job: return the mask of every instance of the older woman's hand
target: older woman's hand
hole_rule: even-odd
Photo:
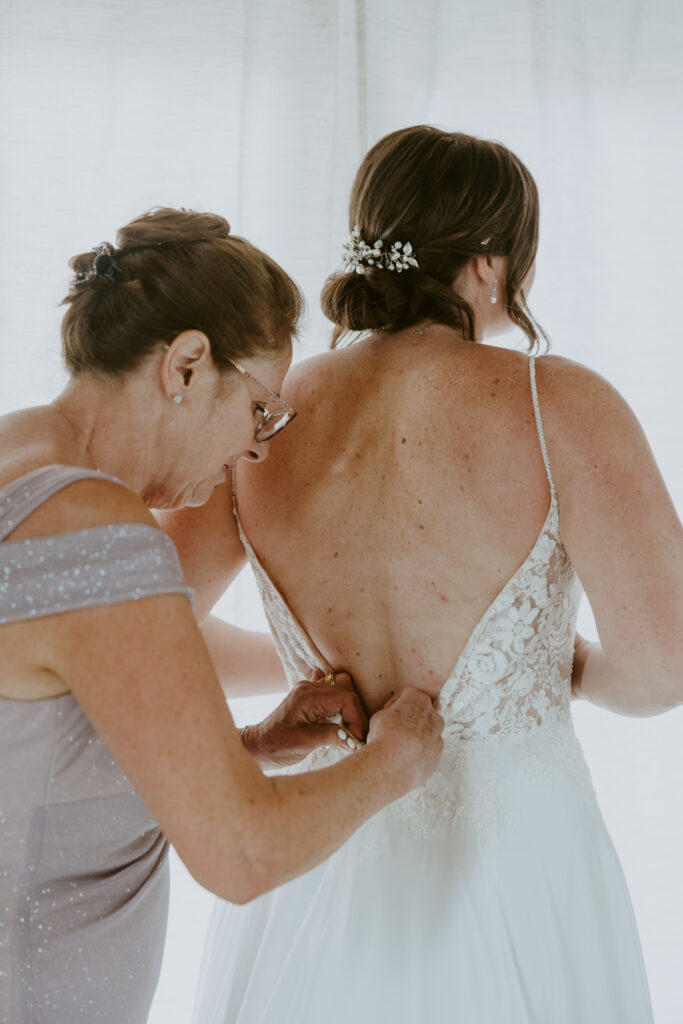
[[[322,672],[315,672],[313,680],[299,682],[271,714],[260,723],[242,729],[242,739],[245,746],[263,768],[285,767],[297,763],[319,746],[340,746],[346,749],[353,749],[365,739],[368,727],[368,720],[351,678],[347,673],[335,673],[335,686],[328,685]]]
[[[424,784],[437,768],[443,751],[444,743],[442,735],[446,720],[436,711],[436,701],[425,692],[415,687],[408,687],[389,699],[384,706],[372,716],[369,724],[368,745],[383,744],[390,751],[390,766],[392,774],[403,783],[401,795],[412,788]]]

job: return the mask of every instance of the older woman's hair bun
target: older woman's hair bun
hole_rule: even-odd
[[[74,273],[65,302],[69,307],[62,321],[62,348],[66,366],[74,375],[86,371],[112,375],[133,371],[160,343],[169,342],[183,330],[194,329],[204,332],[210,341],[213,360],[220,370],[229,370],[232,360],[284,348],[296,333],[303,310],[303,298],[296,284],[274,260],[240,236],[231,235],[229,222],[218,214],[171,208],[155,208],[127,224],[117,232],[115,247],[106,242],[69,260]]]
[[[532,351],[542,337],[548,345],[549,339],[530,311],[522,288],[535,260],[539,227],[538,191],[532,176],[520,159],[502,144],[459,133],[447,132],[422,124],[392,132],[370,148],[356,175],[350,199],[349,222],[363,239],[390,245],[394,239],[409,240],[417,265],[400,274],[363,257],[361,274],[350,265],[327,280],[320,299],[324,314],[335,324],[332,347],[351,333],[383,329],[392,333],[428,319],[458,329],[467,340],[476,340],[474,311],[454,286],[469,260],[484,253],[507,258],[504,288],[508,317],[526,334]]]

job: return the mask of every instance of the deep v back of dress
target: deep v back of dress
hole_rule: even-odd
[[[446,721],[444,754],[438,771],[424,784],[374,817],[326,863],[245,908],[218,907],[212,919],[195,1020],[204,1024],[341,1021],[351,1013],[359,1021],[491,1024],[645,1024],[653,1019],[638,934],[622,869],[603,820],[569,709],[574,634],[581,587],[561,541],[558,501],[545,442],[535,378],[535,359],[528,364],[535,420],[550,489],[549,511],[532,549],[478,621],[439,694],[438,706]],[[239,528],[290,683],[304,677],[314,667],[332,670],[255,554],[234,506]],[[295,771],[311,770],[352,754],[330,747],[311,755]],[[341,981],[354,993],[353,1006],[334,998]]]
[[[540,445],[549,484],[550,499],[547,516],[527,557],[495,597],[472,631],[458,659],[441,688],[438,704],[448,723],[449,730],[462,738],[505,732],[519,732],[553,718],[568,720],[574,631],[581,591],[580,584],[564,549],[560,535],[558,499],[549,464],[535,380],[535,359],[529,360],[532,399]],[[291,684],[308,674],[314,666],[328,674],[333,670],[290,607],[281,589],[264,567],[246,535],[239,518],[236,496],[233,490],[233,508],[241,538],[257,580],[264,606]],[[530,688],[528,683],[531,674],[536,684]]]

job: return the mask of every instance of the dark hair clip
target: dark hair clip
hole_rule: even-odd
[[[123,277],[124,271],[123,267],[113,258],[113,248],[109,242],[104,242],[94,247],[93,252],[96,253],[93,263],[93,269],[96,277],[107,279],[112,284],[118,281]]]
[[[92,269],[83,272],[79,272],[74,275],[71,282],[72,286],[78,288],[86,285],[95,278],[104,279],[113,284],[121,280],[124,274],[124,268],[113,257],[114,250],[110,243],[102,242],[91,250],[95,253]]]

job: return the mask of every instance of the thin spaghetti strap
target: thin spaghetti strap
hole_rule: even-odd
[[[529,363],[532,397],[535,419],[543,458],[552,498],[556,498],[556,489],[552,478],[540,411],[537,389],[535,367],[535,355],[529,356]]]

